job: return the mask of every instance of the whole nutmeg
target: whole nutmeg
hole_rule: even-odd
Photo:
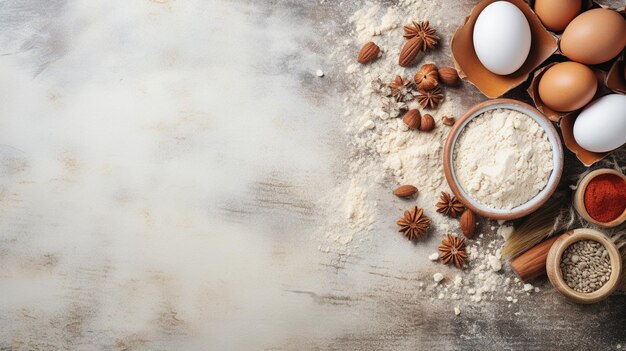
[[[439,80],[440,79],[442,83],[446,85],[451,87],[458,86],[460,83],[460,79],[457,70],[451,67],[442,67],[438,69]]]
[[[421,123],[418,130],[427,132],[433,130],[435,126],[435,122],[433,117],[429,114],[424,114],[421,119]]]
[[[380,49],[374,42],[367,42],[361,49],[358,56],[357,61],[362,64],[375,60],[378,56]]]
[[[402,185],[393,191],[393,194],[399,197],[410,197],[416,194],[418,190],[415,186],[411,185]]]
[[[476,226],[476,217],[474,213],[470,210],[466,209],[460,218],[460,226],[461,230],[465,237],[470,238],[474,237]]]
[[[447,115],[442,117],[442,123],[446,125],[451,126],[456,122],[456,119],[454,117],[448,116]]]
[[[416,129],[420,128],[421,122],[421,115],[418,109],[412,109],[405,113],[402,120],[406,124],[409,129]]]
[[[420,69],[414,76],[414,80],[418,89],[424,91],[429,91],[433,89],[438,86],[438,82],[439,74],[437,68],[434,64],[424,64]]]

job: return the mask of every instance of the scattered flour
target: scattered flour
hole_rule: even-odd
[[[350,248],[367,238],[367,233],[374,227],[374,223],[382,223],[384,228],[397,218],[378,216],[378,205],[373,192],[391,188],[401,184],[413,184],[419,187],[419,194],[410,204],[424,208],[425,213],[431,220],[430,237],[444,238],[447,233],[459,233],[459,221],[436,213],[434,205],[438,200],[441,191],[450,191],[443,175],[442,154],[446,136],[450,128],[441,123],[442,116],[459,116],[460,97],[453,91],[446,91],[444,100],[436,110],[424,110],[414,101],[403,102],[405,109],[416,108],[435,117],[436,127],[431,133],[409,130],[401,120],[398,108],[385,108],[386,102],[376,90],[376,81],[389,82],[397,75],[412,77],[415,67],[409,69],[398,66],[396,52],[403,42],[401,26],[414,20],[428,18],[437,11],[431,3],[411,0],[401,0],[395,5],[370,4],[355,12],[349,21],[355,28],[331,55],[331,60],[342,63],[346,81],[351,84],[345,92],[343,116],[352,153],[346,163],[348,167],[347,184],[338,188],[336,193],[331,195],[331,207],[343,215],[329,220],[325,236],[330,239],[331,246],[320,246],[320,251],[338,253],[344,256],[350,254]],[[519,279],[506,277],[512,274],[508,267],[503,267],[499,248],[502,243],[502,237],[492,235],[494,239],[484,243],[478,240],[467,241],[469,257],[463,270],[440,265],[437,252],[423,256],[429,266],[422,274],[430,273],[428,281],[418,281],[417,289],[433,299],[469,300],[474,303],[499,299],[515,304],[519,295],[530,293],[523,291],[523,284]],[[381,49],[380,59],[366,65],[357,64],[354,54],[362,44],[374,40]],[[422,64],[431,62],[428,55],[420,59]],[[432,250],[437,246],[420,248],[424,250]],[[435,62],[442,65],[450,62]],[[398,201],[393,197],[388,201]]]
[[[428,111],[436,120],[436,128],[431,132],[410,131],[398,116],[401,110],[391,111],[383,106],[387,101],[376,92],[374,81],[391,82],[397,74],[411,79],[415,68],[402,68],[397,63],[397,56],[387,52],[395,52],[405,40],[402,36],[402,26],[418,18],[426,18],[433,8],[423,6],[420,0],[402,0],[394,6],[371,4],[355,12],[349,21],[354,27],[349,39],[345,39],[330,56],[332,60],[342,63],[347,80],[352,84],[344,95],[344,119],[352,153],[347,161],[349,185],[340,186],[331,197],[345,199],[338,207],[342,209],[344,225],[333,220],[328,223],[325,236],[336,245],[332,248],[320,245],[322,251],[345,252],[342,242],[350,243],[354,237],[372,228],[374,222],[382,222],[381,218],[376,218],[377,204],[374,196],[367,196],[376,188],[388,188],[403,184],[415,184],[421,192],[412,203],[425,209],[425,215],[431,219],[431,233],[436,233],[444,237],[446,233],[458,231],[458,221],[436,214],[433,206],[438,200],[440,191],[450,191],[443,175],[442,158],[443,144],[450,127],[444,125],[440,122],[443,115],[458,116],[455,102],[446,97],[437,110]],[[361,65],[355,61],[355,47],[373,40],[381,47],[381,57],[371,64]],[[416,101],[408,101],[404,107],[421,109]],[[422,63],[430,62],[425,58]]]
[[[374,222],[371,211],[367,205],[367,193],[359,184],[356,180],[352,180],[352,181],[345,196],[344,207],[344,214],[351,228],[356,231],[369,230]]]
[[[502,237],[505,241],[509,238],[512,233],[515,227],[502,225],[497,230],[497,234]],[[492,230],[495,229],[494,227]]]

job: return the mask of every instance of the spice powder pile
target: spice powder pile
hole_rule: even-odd
[[[589,214],[594,220],[605,223],[610,222],[618,218],[626,209],[626,183],[620,176],[613,174],[601,174],[590,181],[585,190],[584,197],[584,202],[585,208]]]

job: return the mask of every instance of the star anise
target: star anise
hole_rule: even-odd
[[[391,89],[391,95],[397,98],[397,100],[404,101],[412,100],[414,97],[411,91],[414,85],[413,82],[399,75],[397,75],[393,81],[388,85]]]
[[[437,248],[440,252],[439,258],[447,265],[452,261],[457,268],[462,268],[465,260],[468,256],[464,239],[448,234],[446,239],[442,240],[442,245]]]
[[[430,218],[423,216],[423,209],[419,209],[415,206],[411,211],[407,210],[404,213],[404,217],[398,220],[397,223],[400,227],[399,233],[401,232],[410,240],[419,239],[425,235],[427,230],[430,226]]]
[[[394,118],[399,116],[401,112],[407,110],[408,108],[404,102],[396,100],[396,99],[392,97],[390,98],[382,98],[381,100],[382,104],[381,109],[391,117]]]
[[[447,215],[454,218],[465,210],[465,206],[455,197],[445,192],[441,192],[440,201],[436,204],[437,212]]]
[[[417,99],[420,105],[424,108],[435,109],[443,99],[443,95],[440,88],[438,86],[433,89],[428,91],[419,91],[418,96],[417,94]]]
[[[420,23],[414,21],[411,25],[404,26],[405,35],[403,36],[407,39],[410,39],[414,37],[418,36],[422,38],[422,52],[433,48],[437,45],[440,38],[434,33],[436,33],[435,29],[431,28],[428,21],[424,21]]]

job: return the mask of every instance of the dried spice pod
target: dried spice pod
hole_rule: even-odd
[[[393,193],[395,195],[403,198],[410,197],[416,194],[418,190],[415,186],[411,185],[402,185],[394,190]]]
[[[448,116],[447,115],[442,117],[442,123],[446,125],[451,126],[455,124],[456,120],[454,117]]]
[[[417,36],[412,38],[406,42],[400,52],[399,61],[399,65],[403,67],[407,67],[414,61],[418,54],[421,50],[423,43],[422,38]]]
[[[421,131],[428,132],[433,130],[435,126],[435,122],[433,117],[429,114],[424,114],[421,119],[421,123],[419,127],[420,132]]]
[[[434,64],[430,63],[428,64],[424,64],[420,69],[414,76],[414,80],[418,90],[428,91],[434,89],[438,84],[439,72],[438,74],[437,68]]]
[[[470,210],[466,209],[463,213],[460,219],[460,227],[462,232],[465,237],[470,238],[474,236],[476,228],[476,217],[474,213]]]
[[[457,196],[452,196],[448,193],[442,191],[441,193],[439,202],[435,205],[437,209],[437,212],[451,217],[456,218],[457,215],[465,210],[465,206],[455,197]]]
[[[414,85],[412,81],[397,74],[393,81],[388,84],[391,89],[391,95],[398,100],[402,101],[414,99],[413,98],[412,90]]]
[[[438,69],[439,80],[445,85],[450,87],[454,87],[459,85],[460,83],[460,78],[456,69],[451,67],[442,67]]]
[[[419,23],[414,21],[413,21],[411,25],[403,26],[405,33],[404,37],[407,39],[411,39],[417,37],[422,39],[422,46],[421,50],[424,51],[435,48],[436,47],[440,38],[436,34],[436,30],[429,25],[429,21],[423,21]]]
[[[407,238],[409,240],[419,239],[426,235],[427,230],[430,226],[430,218],[423,216],[423,209],[421,209],[416,206],[415,205],[411,211],[407,210],[404,212],[404,216],[397,221],[397,223],[400,227],[399,232],[402,232]]]
[[[420,91],[417,96],[417,99],[419,103],[423,108],[434,109],[438,107],[440,103],[443,99],[443,95],[440,88],[438,86],[433,89],[429,91]]]
[[[421,121],[421,115],[418,109],[412,109],[405,113],[403,117],[403,121],[407,126],[410,129],[417,129],[420,127]]]
[[[361,49],[358,56],[357,61],[362,64],[364,64],[374,60],[377,58],[380,51],[380,48],[373,42],[367,42]]]
[[[440,252],[439,257],[446,265],[453,262],[457,268],[462,268],[465,260],[468,256],[466,249],[465,240],[461,238],[448,234],[446,239],[442,240],[442,245],[437,248]]]

